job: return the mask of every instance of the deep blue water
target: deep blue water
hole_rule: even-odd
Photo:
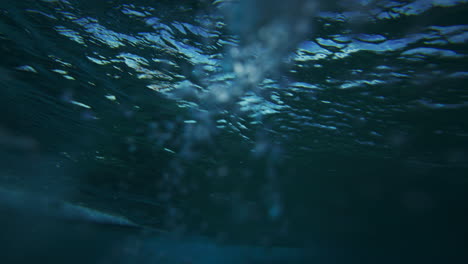
[[[29,263],[43,257],[46,262],[112,263],[463,263],[468,203],[468,103],[467,76],[468,4],[466,0],[362,1],[255,0],[145,1],[24,0],[0,2],[0,210],[1,214],[0,263]]]

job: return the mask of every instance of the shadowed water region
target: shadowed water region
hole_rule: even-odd
[[[464,243],[466,239],[468,168],[468,102],[467,77],[468,4],[466,0],[363,1],[281,0],[134,0],[26,0],[0,2],[0,263],[234,263],[465,263]]]

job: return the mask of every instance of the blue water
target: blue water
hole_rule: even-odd
[[[145,1],[24,0],[0,2],[0,206],[5,262],[29,262],[43,256],[50,262],[136,263],[374,263],[463,262],[468,176],[468,108],[467,73],[468,6],[466,0],[366,1],[259,0]]]

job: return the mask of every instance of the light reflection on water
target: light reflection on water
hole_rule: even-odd
[[[365,173],[374,174],[371,162],[358,159],[403,160],[398,166],[387,165],[395,175],[401,165],[417,181],[422,168],[464,169],[468,160],[464,147],[468,126],[461,116],[465,115],[468,97],[465,90],[467,26],[462,17],[467,1],[360,1],[328,3],[324,1],[186,1],[176,4],[165,1],[130,4],[114,1],[93,4],[59,0],[55,1],[24,1],[0,5],[0,46],[5,56],[0,67],[0,77],[3,118],[0,122],[0,146],[3,159],[2,181],[13,189],[58,193],[70,204],[84,203],[93,209],[117,214],[138,225],[189,235],[202,235],[225,242],[300,247],[310,243],[325,230],[358,230],[367,215],[355,208],[349,215],[340,216],[352,201],[382,199],[381,207],[403,203],[403,207],[431,208],[437,204],[429,188],[424,191],[406,190],[406,182],[379,175],[371,184]],[[340,186],[349,177],[356,178],[350,190]],[[358,164],[370,169],[360,174]],[[325,159],[331,152],[337,157]]]

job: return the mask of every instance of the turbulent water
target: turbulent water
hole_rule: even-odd
[[[381,263],[423,260],[442,262],[461,257],[468,182],[468,103],[467,76],[468,4],[467,0],[363,1],[254,0],[148,1],[25,0],[0,2],[0,205],[20,211],[42,211],[41,215],[63,215],[65,220],[78,215],[81,220],[135,227],[180,237],[181,245],[160,250],[171,252],[198,251],[186,238],[202,237],[221,247],[208,246],[209,260],[193,254],[194,263],[219,263],[224,255],[233,263],[243,263],[242,252],[260,252],[264,256],[277,256],[260,248],[265,247],[279,250],[278,263],[290,263],[297,250],[312,251],[317,263],[340,263],[374,261]],[[153,241],[140,246],[142,252],[160,244]],[[253,261],[271,263],[273,259],[263,258]],[[173,263],[191,263],[178,259]]]

